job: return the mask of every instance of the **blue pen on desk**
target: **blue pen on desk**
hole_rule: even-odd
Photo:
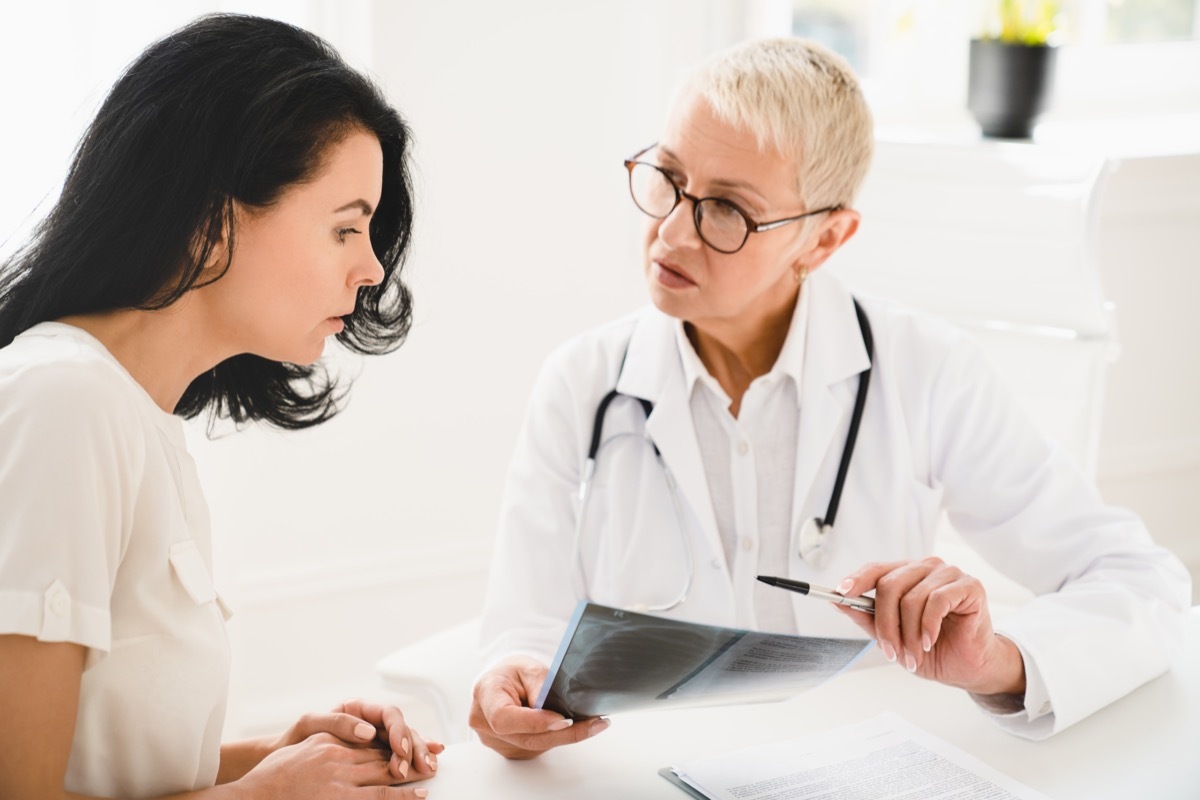
[[[830,589],[810,584],[806,582],[770,576],[757,576],[758,580],[769,585],[785,589],[812,597],[827,600],[850,608],[855,610],[873,615],[875,611],[875,603],[873,598],[865,597],[846,597]]]

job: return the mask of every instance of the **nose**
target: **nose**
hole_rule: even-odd
[[[350,277],[350,284],[355,288],[366,286],[374,286],[380,284],[384,277],[384,268],[372,248],[368,247],[366,255],[358,261]]]
[[[695,222],[693,202],[685,196],[680,196],[680,200],[668,215],[658,222],[658,237],[666,244],[671,247],[690,247],[697,248],[702,245]]]

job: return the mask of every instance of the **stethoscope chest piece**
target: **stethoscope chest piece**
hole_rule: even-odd
[[[801,526],[798,539],[798,549],[800,558],[816,570],[824,569],[829,562],[830,552],[829,534],[833,526],[824,524],[820,518],[810,516]]]

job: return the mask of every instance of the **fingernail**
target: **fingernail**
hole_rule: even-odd
[[[409,762],[401,760],[398,766],[398,770],[402,778],[407,778],[409,770]]]
[[[889,662],[895,662],[896,658],[896,653],[892,646],[886,641],[880,641],[880,647],[886,660]]]
[[[560,731],[572,726],[575,720],[567,718],[552,723],[549,727],[549,730],[554,731]]]
[[[590,724],[589,731],[589,736],[594,736],[606,730],[610,725],[610,720],[602,717],[595,720]]]
[[[917,665],[915,658],[906,650],[905,653],[905,667],[910,673],[914,673],[916,671]]]
[[[835,591],[840,594],[845,594],[853,588],[854,582],[851,578],[846,578],[836,587]]]
[[[403,737],[401,743],[401,749],[405,756],[408,756],[410,753],[410,743],[408,737]]]
[[[418,797],[423,798],[428,796],[428,790],[422,788],[414,790],[414,794]]]
[[[437,765],[435,761],[430,754],[426,754],[424,758],[425,762],[431,771],[435,771],[437,769]]]
[[[376,734],[376,728],[366,722],[361,722],[356,725],[354,732],[358,738],[365,740],[373,739]]]
[[[932,642],[930,636],[924,633],[922,641],[923,650],[927,653],[931,650],[932,646]]]

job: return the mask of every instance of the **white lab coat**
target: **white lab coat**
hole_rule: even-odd
[[[1130,512],[1105,506],[1069,457],[1039,434],[993,374],[970,336],[949,325],[880,300],[860,298],[874,331],[875,353],[870,389],[825,566],[817,570],[798,556],[798,535],[804,521],[825,514],[853,408],[858,375],[869,364],[850,295],[839,281],[822,270],[805,282],[810,298],[799,417],[790,558],[773,573],[830,586],[867,562],[924,557],[930,553],[940,512],[993,565],[1039,596],[996,626],[1023,651],[1029,680],[1025,711],[1004,721],[1006,727],[1035,738],[1063,729],[1164,671],[1180,644],[1191,581],[1178,559],[1154,545],[1140,520]],[[753,618],[753,609],[738,609],[713,512],[692,420],[673,320],[652,307],[574,338],[552,354],[539,376],[507,480],[483,625],[483,642],[488,660],[519,652],[549,662],[582,589],[573,550],[578,490],[597,407],[609,389],[654,403],[648,421],[639,403],[624,396],[614,400],[605,419],[604,440],[619,432],[644,432],[658,447],[684,498],[695,565],[687,599],[663,615],[730,627]],[[662,480],[648,473],[635,447],[602,454],[587,520],[603,530],[603,542],[588,540],[583,548],[590,600],[630,608],[674,594],[683,585],[686,560],[681,537],[663,522],[674,518]],[[862,632],[824,605],[796,595],[793,607],[801,634],[856,636]]]

